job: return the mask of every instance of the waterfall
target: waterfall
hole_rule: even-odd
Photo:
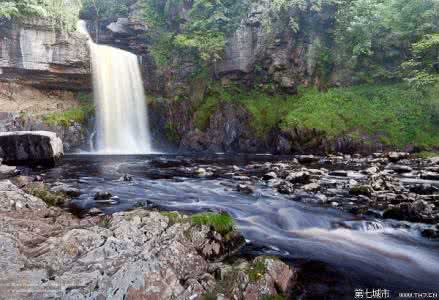
[[[79,21],[78,30],[88,36],[92,67],[94,96],[96,105],[97,139],[96,149],[98,153],[107,154],[143,154],[152,152],[147,114],[147,108],[142,79],[137,56],[129,52],[120,49],[94,43],[89,35],[84,21]]]

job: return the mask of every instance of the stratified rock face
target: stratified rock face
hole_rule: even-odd
[[[6,164],[15,164],[20,165],[27,164],[34,165],[36,164],[53,166],[63,155],[63,144],[60,138],[57,137],[56,133],[43,131],[38,131],[30,132],[22,131],[20,132],[6,132],[0,133],[0,156]]]
[[[64,33],[56,30],[47,22],[43,19],[32,19],[20,21],[0,21],[0,81],[18,81],[22,83],[45,88],[52,88],[78,90],[90,88],[90,66],[88,50],[86,38],[77,33]]]

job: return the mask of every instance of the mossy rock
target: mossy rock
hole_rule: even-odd
[[[62,192],[51,192],[45,184],[41,182],[37,182],[29,184],[24,188],[25,192],[41,199],[49,206],[59,206],[63,205],[68,201],[70,200],[70,197],[66,194]]]
[[[370,187],[366,185],[356,185],[350,188],[350,194],[355,195],[361,195],[370,196],[372,191]]]
[[[230,233],[234,230],[234,221],[232,217],[227,213],[213,213],[207,212],[205,213],[200,213],[190,216],[190,220],[192,224],[197,225],[204,225],[209,226],[215,231],[219,233],[224,236]]]

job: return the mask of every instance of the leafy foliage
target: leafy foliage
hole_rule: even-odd
[[[81,0],[73,0],[69,1],[63,0],[17,0],[13,1],[5,0],[0,0],[0,16],[8,19],[13,18],[20,18],[36,16],[43,17],[52,22],[53,26],[59,29],[63,29],[69,31],[74,29],[76,25],[81,7]]]
[[[179,14],[178,10],[185,5],[184,0],[143,0],[144,12],[144,18],[147,23],[149,28],[148,37],[152,45],[151,52],[156,62],[161,65],[169,64],[171,57],[184,55],[193,58],[200,63],[200,67],[205,67],[222,59],[225,45],[225,36],[233,31],[239,23],[242,13],[245,9],[247,1],[219,0],[195,0],[185,16]]]
[[[81,0],[83,3],[83,8],[81,12],[82,18],[93,19],[102,19],[106,18],[111,19],[115,19],[119,17],[128,17],[128,12],[130,1],[128,0]]]

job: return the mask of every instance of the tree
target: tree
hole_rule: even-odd
[[[54,29],[72,30],[75,28],[81,6],[82,5],[81,0],[17,0],[13,1],[5,0],[0,0],[0,17],[11,19],[12,18],[21,18],[37,16],[47,18],[48,21],[52,22]]]
[[[81,14],[84,18],[89,19],[93,19],[95,23],[96,38],[96,42],[100,41],[99,40],[99,24],[100,20],[105,19],[114,19],[118,17],[126,17],[128,14],[128,10],[129,0],[82,0],[83,4],[83,8]]]
[[[439,33],[425,35],[421,40],[413,44],[412,47],[413,57],[409,60],[403,63],[402,66],[405,76],[406,81],[417,89],[424,89],[438,82],[439,80]]]

